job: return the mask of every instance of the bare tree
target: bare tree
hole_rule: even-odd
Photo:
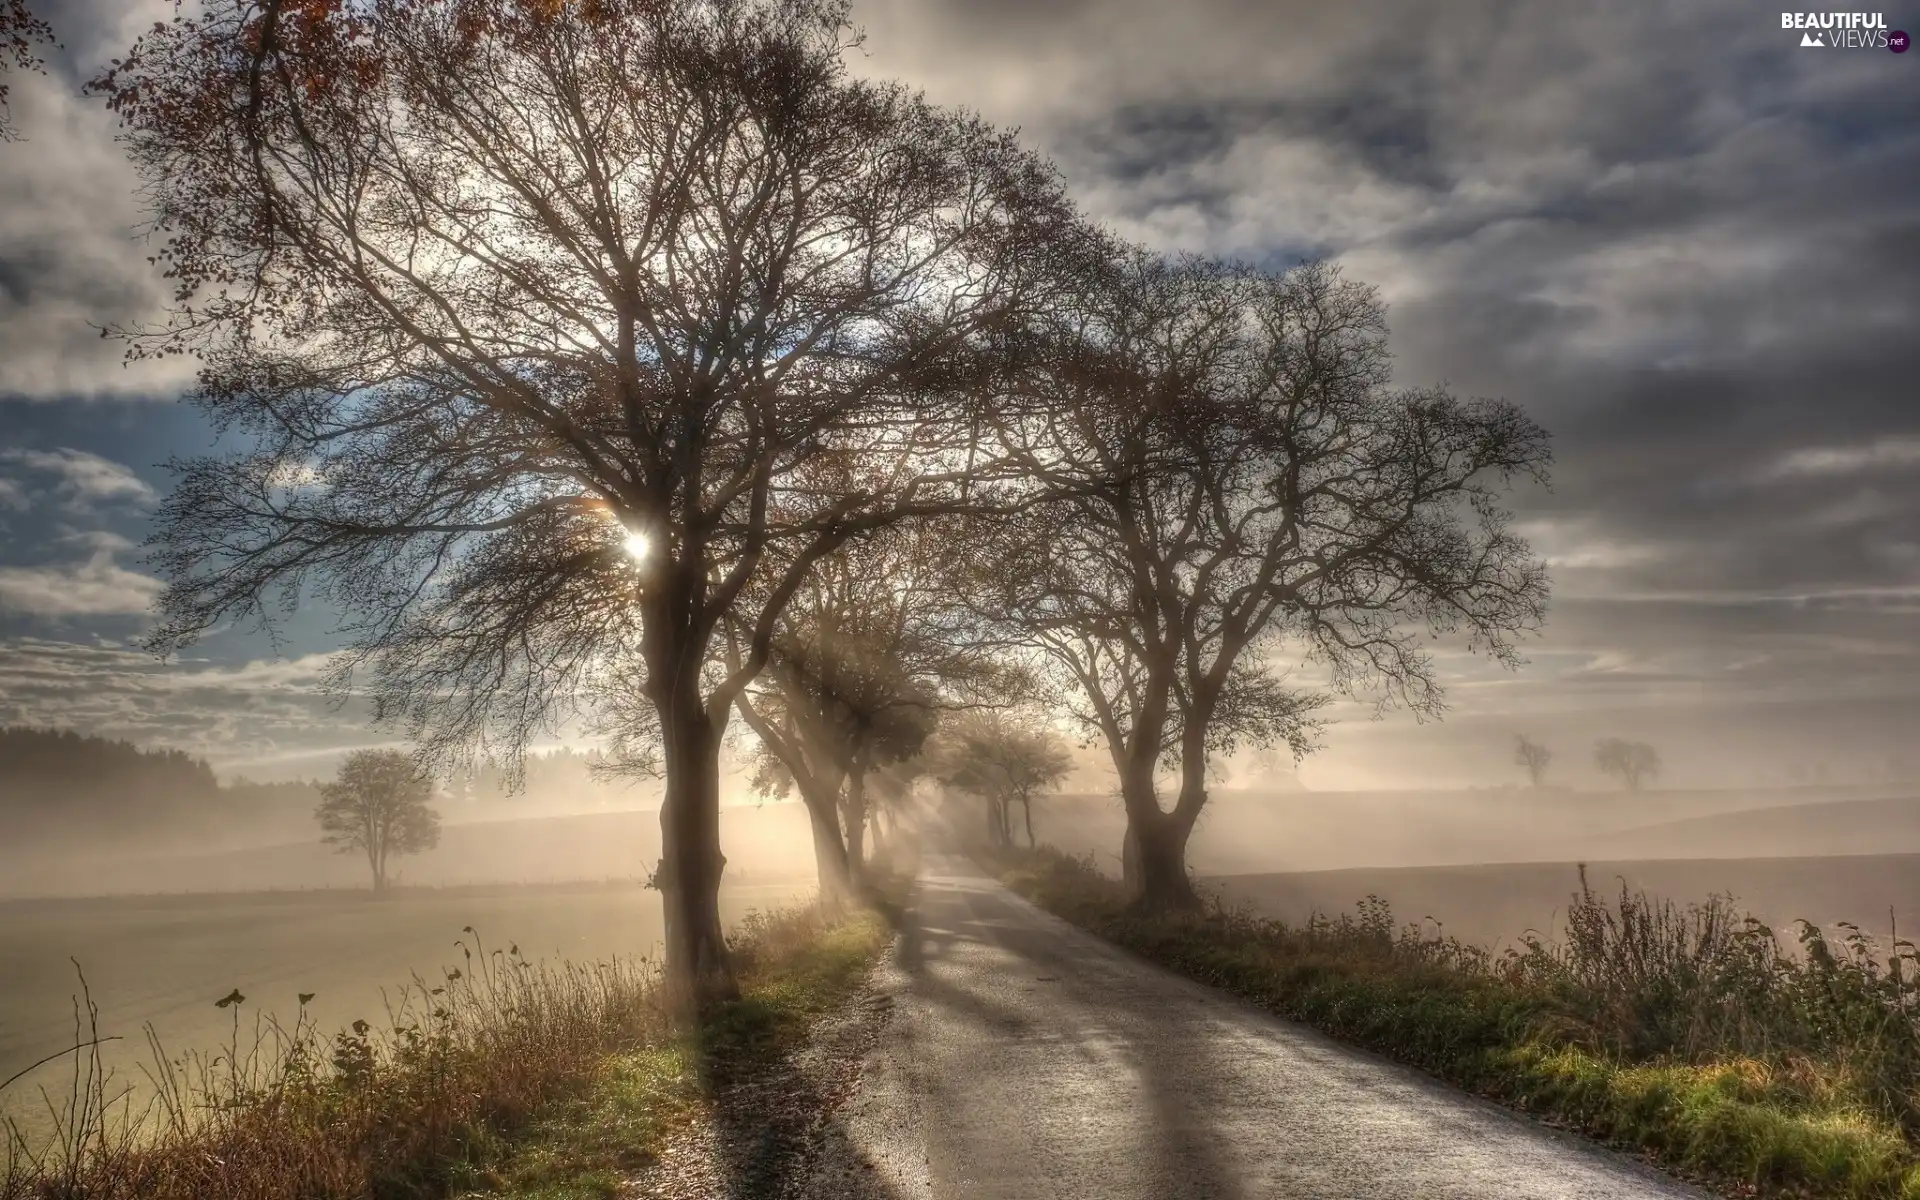
[[[327,844],[335,846],[340,853],[363,853],[367,858],[376,892],[386,890],[389,862],[392,857],[431,850],[439,842],[440,816],[430,805],[433,783],[409,755],[395,751],[364,750],[349,754],[335,781],[321,785],[322,800],[314,812]]]
[[[1553,757],[1551,750],[1543,744],[1533,741],[1525,733],[1516,736],[1516,745],[1513,762],[1527,772],[1530,785],[1535,788],[1541,787],[1548,767]]]
[[[691,1006],[736,994],[719,918],[718,756],[733,704],[768,659],[785,607],[816,563],[850,538],[908,517],[997,503],[995,467],[968,454],[992,349],[1083,236],[1051,170],[1002,133],[845,70],[849,28],[841,0],[613,0],[581,5],[381,0],[366,4],[212,0],[197,14],[150,32],[94,84],[118,113],[150,198],[178,305],[166,329],[135,335],[132,353],[200,355],[199,402],[220,424],[254,436],[247,453],[188,462],[161,515],[154,561],[169,581],[154,646],[173,650],[221,621],[274,618],[277,602],[312,590],[343,609],[351,642],[335,682],[372,691],[379,719],[406,727],[434,760],[484,750],[514,762],[531,736],[590,697],[621,693],[649,710],[665,781],[660,886],[673,994]],[[857,463],[845,491],[812,486],[820,463]],[[741,631],[736,658],[716,652],[723,620]]]
[[[28,7],[25,0],[0,0],[0,142],[15,140],[18,134],[10,118],[9,100],[10,92],[6,76],[10,71],[40,72],[45,70],[45,61],[40,55],[41,49],[54,44],[52,28]]]
[[[1649,743],[1628,741],[1620,738],[1608,738],[1596,742],[1594,752],[1596,767],[1604,774],[1618,778],[1628,790],[1637,790],[1660,774],[1662,764],[1657,750]]]
[[[1512,637],[1541,620],[1547,587],[1542,566],[1510,528],[1497,498],[1513,476],[1541,476],[1548,455],[1545,434],[1513,406],[1427,390],[1389,391],[1383,310],[1374,292],[1317,265],[1272,275],[1200,261],[1168,262],[1139,253],[1057,318],[1029,350],[1043,403],[997,430],[1011,454],[1067,497],[1022,521],[1001,523],[982,559],[979,607],[1053,667],[1080,720],[1108,746],[1129,820],[1125,861],[1140,905],[1159,909],[1198,903],[1185,872],[1185,844],[1207,800],[1207,760],[1244,742],[1309,750],[1323,696],[1288,684],[1273,666],[1275,652],[1291,647],[1320,665],[1336,691],[1378,690],[1381,700],[1437,715],[1443,699],[1424,637],[1454,632],[1504,664],[1518,661]],[[1178,768],[1178,793],[1164,806],[1154,780],[1164,769]]]
[[[989,834],[998,845],[1012,846],[1011,808],[1015,804],[1022,806],[1028,845],[1036,845],[1032,819],[1032,802],[1041,794],[1052,789],[1071,772],[1073,761],[1069,748],[1058,735],[1040,725],[996,708],[959,713],[943,731],[937,771],[946,785],[982,798],[987,806]]]

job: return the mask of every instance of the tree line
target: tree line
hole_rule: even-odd
[[[1514,405],[1391,383],[1384,309],[1376,291],[1321,263],[1273,269],[1130,247],[1079,212],[1053,168],[1008,133],[845,65],[858,36],[838,0],[308,0],[215,0],[143,35],[91,85],[119,117],[176,300],[164,327],[125,331],[132,355],[193,355],[197,403],[247,449],[179,462],[153,558],[167,582],[153,647],[170,652],[229,622],[273,624],[293,597],[312,594],[346,614],[336,685],[372,695],[379,720],[414,738],[423,764],[517,763],[533,739],[579,713],[599,723],[615,771],[661,776],[666,963],[678,998],[695,1007],[736,993],[718,911],[720,751],[736,716],[815,817],[816,858],[851,880],[875,811],[937,729],[1000,713],[1038,740],[1068,730],[1105,752],[1126,810],[1125,872],[1143,907],[1192,905],[1185,844],[1207,802],[1207,763],[1242,746],[1312,750],[1330,697],[1359,694],[1434,716],[1445,706],[1432,641],[1448,637],[1507,664],[1545,611],[1547,576],[1502,504],[1514,481],[1545,477],[1548,437]],[[974,754],[970,780],[1007,834],[1027,769]]]
[[[128,742],[64,730],[24,727],[0,727],[0,824],[6,829],[6,845],[15,848],[103,849],[132,845],[204,846],[229,841],[289,839],[303,833],[316,797],[314,785],[302,783],[256,783],[242,779],[223,785],[205,760],[174,749],[145,749]]]

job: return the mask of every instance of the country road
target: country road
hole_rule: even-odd
[[[1353,1049],[1152,966],[1032,907],[959,858],[929,858],[910,925],[882,976],[893,1014],[864,1062],[860,1084],[829,1132],[829,1150],[806,1191],[811,1198],[862,1197],[866,1200],[1125,1200],[1175,1197],[1532,1200],[1616,1197],[1700,1197],[1705,1194],[1580,1139],[1543,1128],[1418,1073]]]

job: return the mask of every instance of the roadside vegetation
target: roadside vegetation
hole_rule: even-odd
[[[150,1068],[160,1099],[134,1112],[102,1069],[97,1049],[81,1050],[67,1086],[49,1090],[60,1117],[55,1135],[34,1144],[10,1124],[0,1170],[2,1200],[271,1200],[275,1198],[417,1200],[455,1196],[604,1197],[657,1158],[672,1137],[706,1119],[722,1090],[773,1072],[805,1041],[810,1024],[851,996],[888,937],[885,922],[869,910],[834,919],[807,908],[751,916],[731,939],[743,995],[690,1026],[671,1021],[657,963],[646,961],[548,965],[527,960],[516,947],[490,948],[466,930],[465,963],[436,981],[415,980],[379,1028],[363,1021],[329,1037],[303,1016],[290,1027],[244,1017],[246,998],[236,991],[220,1003],[234,1013],[230,1044],[211,1053],[171,1059],[156,1043]],[[98,1040],[88,1005],[81,1012],[82,1041]]]
[[[1653,1157],[1671,1169],[1738,1194],[1920,1198],[1920,958],[1911,942],[1896,940],[1891,953],[1849,925],[1838,941],[1802,922],[1789,943],[1721,896],[1684,908],[1625,890],[1612,899],[1593,891],[1582,869],[1560,942],[1530,936],[1500,954],[1464,943],[1432,926],[1400,925],[1384,902],[1371,896],[1351,913],[1296,925],[1212,906],[1199,914],[1139,915],[1122,886],[1086,861],[1046,848],[997,852],[1003,882],[1041,906],[1175,970],[1549,1120]]]

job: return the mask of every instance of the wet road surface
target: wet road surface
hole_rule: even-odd
[[[1525,1120],[1403,1067],[1346,1047],[1201,985],[1176,977],[1034,908],[957,858],[927,861],[912,922],[881,978],[894,1010],[866,1064],[860,1089],[837,1118],[842,1163],[809,1194],[947,1200],[1127,1200],[1170,1197],[1533,1200],[1705,1196],[1622,1156]]]

